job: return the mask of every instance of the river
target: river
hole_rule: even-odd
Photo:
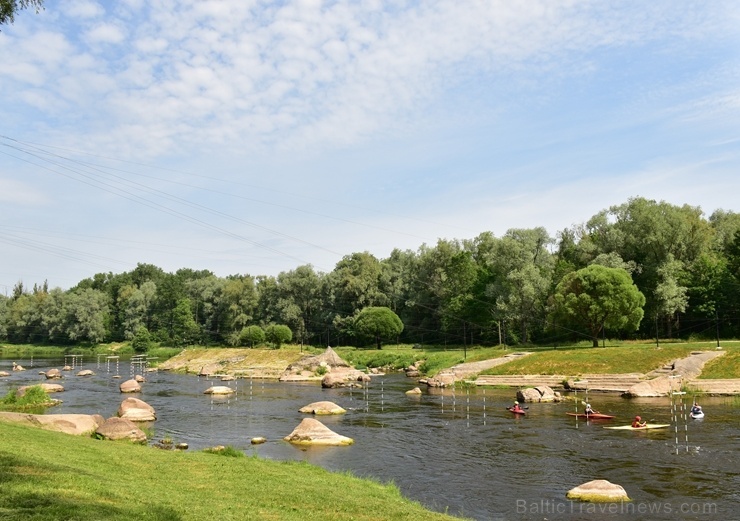
[[[405,496],[431,509],[483,521],[554,520],[652,520],[727,520],[740,518],[740,418],[737,397],[700,397],[706,418],[694,421],[682,414],[670,428],[639,432],[606,430],[603,426],[627,424],[636,413],[653,423],[673,423],[671,398],[624,399],[614,394],[591,393],[588,397],[595,409],[617,415],[615,420],[585,422],[566,415],[586,396],[579,392],[577,400],[556,404],[530,404],[526,415],[518,418],[504,409],[516,398],[514,389],[425,390],[419,397],[404,394],[416,384],[402,375],[376,376],[366,388],[325,390],[315,383],[285,383],[247,379],[228,382],[163,372],[147,373],[142,392],[135,395],[155,408],[158,419],[150,425],[155,441],[167,436],[196,450],[226,444],[252,455],[275,460],[303,460],[333,471],[350,471],[355,475],[396,484]],[[125,396],[117,390],[120,383],[131,376],[129,362],[120,362],[119,369],[104,361],[76,359],[74,370],[62,374],[65,391],[52,396],[64,401],[49,413],[96,413],[112,417]],[[299,407],[321,400],[333,401],[349,411],[344,415],[318,418],[331,429],[356,441],[348,447],[297,447],[282,441],[307,415],[298,412]],[[567,490],[593,479],[604,479],[623,486],[633,501],[623,504],[592,504],[567,501]],[[38,372],[63,367],[65,360],[37,360],[15,360],[28,369],[0,379],[0,395],[12,388],[47,381]],[[211,385],[231,385],[237,392],[229,398],[213,398],[202,393]],[[676,396],[678,412],[693,396]],[[80,369],[92,369],[96,376],[76,377]],[[267,437],[265,445],[251,445],[251,437]],[[0,360],[0,369],[9,371],[13,361]]]

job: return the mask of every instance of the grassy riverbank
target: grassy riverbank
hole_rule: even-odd
[[[474,362],[498,357],[517,351],[534,351],[531,355],[488,370],[482,374],[501,375],[540,374],[553,375],[646,373],[698,350],[713,350],[717,345],[713,342],[666,342],[657,347],[654,343],[610,345],[605,348],[594,348],[582,345],[551,347],[524,347],[520,348],[440,346],[384,345],[382,350],[347,347],[333,347],[338,355],[357,368],[375,367],[401,369],[419,361],[422,374],[432,376],[442,370],[464,362]],[[177,348],[158,348],[147,353],[152,360],[152,365],[162,365],[176,371],[195,372],[210,364],[215,364],[225,372],[244,374],[258,373],[270,378],[278,376],[290,364],[307,355],[321,354],[325,349],[296,345],[284,345],[281,349],[209,348],[194,346],[184,350]],[[16,356],[28,358],[31,353],[37,357],[68,354],[81,354],[92,357],[114,352],[124,357],[133,353],[127,344],[98,345],[95,349],[24,346],[0,346],[0,357]],[[725,355],[707,364],[700,378],[713,379],[740,378],[740,342],[726,341],[722,343]]]
[[[30,427],[0,422],[0,481],[2,485],[0,508],[1,518],[8,521],[49,520],[62,519],[71,520],[126,521],[133,520],[180,521],[214,519],[221,521],[256,519],[263,520],[404,520],[421,519],[449,521],[457,518],[431,512],[403,497],[395,486],[335,473],[300,462],[277,462],[251,457],[234,458],[200,452],[173,452],[121,442],[110,442],[46,431]]]

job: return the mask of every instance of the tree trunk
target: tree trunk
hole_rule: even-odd
[[[592,338],[592,345],[594,348],[598,348],[599,346],[599,340],[598,336],[596,336]]]

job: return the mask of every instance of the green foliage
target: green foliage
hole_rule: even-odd
[[[34,8],[37,14],[43,7],[43,0],[0,0],[0,25],[7,24],[12,24],[18,11],[29,8]]]
[[[551,305],[551,317],[553,321],[584,328],[588,331],[592,339],[594,348],[598,346],[599,335],[605,328],[615,331],[633,331],[638,328],[643,316],[643,307],[646,299],[633,283],[629,273],[623,269],[606,267],[594,264],[566,275],[556,288]]]
[[[146,353],[149,349],[152,344],[151,336],[149,332],[145,326],[141,325],[137,327],[134,336],[131,342],[131,346],[136,353]]]
[[[141,326],[147,329],[151,341],[163,345],[259,345],[264,341],[244,331],[255,324],[283,324],[291,330],[291,340],[304,345],[380,345],[388,341],[456,346],[515,344],[529,346],[579,341],[578,335],[594,339],[606,333],[630,339],[674,338],[740,338],[740,297],[740,213],[717,210],[707,221],[698,207],[672,205],[638,197],[598,213],[583,224],[557,232],[557,243],[544,228],[509,229],[499,239],[486,230],[473,239],[446,239],[414,250],[393,250],[387,259],[379,259],[367,252],[346,254],[331,272],[321,274],[308,264],[275,276],[229,275],[223,279],[206,270],[181,269],[172,274],[150,264],[139,264],[134,270],[118,274],[98,273],[67,291],[19,281],[8,296],[0,294],[0,340],[16,344],[73,346],[129,341],[141,353],[146,339],[134,337]],[[645,301],[641,308],[649,320],[637,320],[637,309],[620,309],[606,316],[603,302],[620,302],[614,295],[591,299],[599,305],[580,306],[581,316],[555,313],[565,285],[574,282],[581,270],[593,265],[626,270]],[[386,308],[396,315],[404,328],[399,332],[375,329],[360,316],[365,308]],[[272,344],[278,346],[287,341],[282,337]]]
[[[240,341],[241,345],[247,345],[250,347],[254,347],[264,342],[266,338],[265,330],[259,326],[255,325],[251,325],[242,329],[240,335]],[[288,341],[292,338],[289,338],[285,341]]]
[[[360,311],[354,322],[354,329],[359,334],[374,339],[377,349],[381,349],[381,340],[397,338],[399,334],[403,331],[403,324],[398,316],[390,309],[386,307],[366,307]]]
[[[236,458],[240,458],[245,457],[245,453],[231,446],[226,446],[224,447],[217,447],[207,448],[202,451],[206,453],[213,454],[222,456]]]
[[[9,391],[0,401],[0,410],[14,412],[41,413],[47,407],[52,406],[54,402],[43,389],[41,386],[36,385],[29,387],[21,397],[19,397],[16,390]]]
[[[288,326],[282,325],[273,325],[266,326],[265,331],[265,339],[274,345],[274,347],[279,349],[283,343],[286,343],[292,340],[292,332]]]
[[[191,299],[185,298],[178,301],[173,313],[172,339],[177,346],[191,344],[197,341],[199,337],[200,329],[193,316]]]

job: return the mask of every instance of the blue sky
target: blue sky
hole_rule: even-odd
[[[8,294],[17,281],[68,288],[98,272],[122,273],[148,262],[171,272],[183,267],[210,270],[221,277],[232,274],[273,275],[310,263],[319,271],[329,272],[344,255],[366,250],[383,259],[395,248],[416,250],[439,239],[470,239],[487,230],[499,237],[509,229],[545,226],[552,235],[634,196],[702,207],[707,217],[717,209],[740,211],[740,11],[735,1],[435,1],[167,1],[124,0],[112,2],[46,0],[43,12],[23,11],[0,34],[0,290]]]

